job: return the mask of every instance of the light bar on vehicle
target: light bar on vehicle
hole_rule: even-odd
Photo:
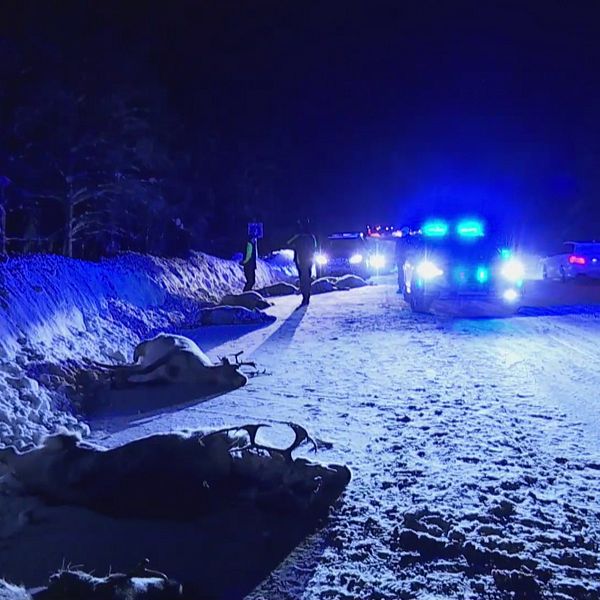
[[[359,239],[363,237],[363,232],[337,232],[329,235],[327,239]]]
[[[421,229],[423,235],[427,237],[443,237],[447,235],[449,229],[448,222],[441,220],[432,220],[424,223]]]
[[[459,236],[464,237],[482,237],[485,235],[484,224],[483,222],[473,219],[466,219],[459,222],[456,227],[456,232]]]

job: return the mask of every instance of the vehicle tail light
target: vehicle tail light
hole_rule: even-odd
[[[586,263],[586,258],[584,257],[579,256],[575,255],[570,255],[568,260],[570,264],[577,265],[585,265]]]

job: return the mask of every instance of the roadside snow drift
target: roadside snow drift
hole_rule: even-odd
[[[158,331],[209,323],[205,308],[218,304],[223,296],[241,291],[243,287],[243,271],[237,263],[194,252],[189,259],[166,259],[134,254],[129,254],[95,263],[48,255],[38,255],[8,260],[0,265],[0,445],[24,446],[31,442],[38,443],[43,435],[62,427],[85,432],[86,427],[71,414],[68,389],[62,374],[65,365],[73,365],[87,359],[109,362],[126,360],[125,353],[142,339]],[[261,287],[272,285],[286,278],[283,269],[260,260],[257,269],[257,285]],[[233,322],[236,316],[230,312],[219,317],[218,322]],[[244,312],[244,322],[256,322],[260,320]]]

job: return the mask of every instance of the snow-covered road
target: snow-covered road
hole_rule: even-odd
[[[251,598],[430,598],[508,597],[508,590],[529,590],[530,597],[567,598],[600,598],[600,572],[597,561],[600,532],[600,311],[584,310],[555,316],[536,309],[523,316],[501,319],[468,319],[412,314],[390,284],[314,297],[308,310],[296,310],[297,298],[279,299],[272,312],[281,318],[273,325],[224,342],[219,329],[199,329],[191,335],[214,356],[245,349],[269,374],[252,379],[245,388],[193,407],[144,420],[109,436],[112,443],[158,431],[248,422],[296,421],[307,426],[317,438],[333,443],[333,448],[319,453],[320,460],[346,463],[353,469],[353,480],[326,528],[303,543],[254,594]]]

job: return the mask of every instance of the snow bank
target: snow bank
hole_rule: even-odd
[[[31,597],[24,588],[12,585],[5,581],[0,579],[0,600],[30,600]]]
[[[298,276],[297,270],[293,260],[294,258],[294,251],[291,249],[282,249],[273,252],[266,256],[265,259],[269,264],[276,268],[281,270],[288,278],[293,279],[297,278]]]
[[[143,255],[129,254],[95,263],[48,255],[38,255],[12,259],[0,264],[0,444],[24,445],[30,442],[37,443],[42,435],[62,427],[86,431],[86,427],[71,414],[66,386],[56,365],[81,362],[82,358],[105,362],[124,357],[140,340],[159,331],[201,324],[202,309],[218,302],[224,295],[243,290],[243,270],[237,263],[196,252],[189,259],[165,259]],[[267,286],[288,278],[283,268],[260,260],[257,269],[257,286]]]

